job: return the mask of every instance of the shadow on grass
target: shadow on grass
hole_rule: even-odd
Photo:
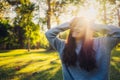
[[[9,52],[12,50],[0,50],[0,53],[4,53]]]
[[[3,67],[2,65],[3,68],[0,68],[0,80],[11,80],[16,74],[16,72],[25,67],[29,65],[29,63],[30,65],[32,61],[30,61],[25,64],[21,66],[12,67],[8,68],[4,68],[4,65]]]
[[[119,80],[120,78],[120,69],[119,70],[115,68],[118,67],[120,68],[120,66],[119,67],[117,63],[116,65],[111,65],[110,76],[110,80]]]
[[[116,57],[114,56],[119,57],[120,57],[120,50],[115,50],[115,48],[112,52],[112,56]]]
[[[62,77],[61,68],[58,69],[57,72],[53,73],[50,73],[57,67],[52,67],[50,68],[39,72],[35,72],[27,76],[21,77],[20,80],[63,80]]]
[[[57,52],[51,51],[50,52],[44,51],[35,51],[28,53],[23,52],[23,53],[21,52],[16,54],[17,51],[16,50],[13,54],[11,51],[9,55],[9,51],[8,54],[4,53],[1,53],[0,58],[2,62],[0,64],[0,80],[13,80],[11,79],[17,80],[15,79],[24,80],[47,80],[51,78],[55,74],[61,71],[57,70],[55,71],[57,72],[50,73],[56,69],[56,67],[55,66],[60,64],[55,61],[58,61],[58,59],[56,55],[53,55],[53,54]],[[32,65],[32,67],[36,67],[34,72],[34,68],[33,68],[31,73],[31,69],[30,72],[20,73],[18,73],[20,70],[25,69],[23,70],[27,69],[28,66],[29,68],[28,70],[32,68],[30,68]],[[39,71],[39,68],[43,67],[47,67],[45,66],[52,66],[49,68],[44,69],[46,70]],[[48,65],[49,64],[44,64],[44,60],[46,63],[46,61],[50,64]],[[48,57],[48,52],[49,53],[54,53],[52,54],[50,54]],[[42,54],[47,54],[47,55],[40,55]],[[54,78],[50,80],[55,80]],[[34,65],[31,64],[36,64],[36,66]],[[49,57],[53,57],[53,61],[52,58]],[[24,60],[25,58],[27,60]],[[5,67],[8,66],[10,67]],[[22,58],[23,60],[21,60]],[[8,57],[10,58],[7,58]],[[39,64],[40,63],[42,64]]]
[[[120,80],[120,50],[115,50],[115,48],[112,52],[111,63],[111,67],[110,70],[111,68],[110,73],[110,80]]]
[[[50,80],[63,80],[62,72],[62,68],[60,68]]]
[[[1,55],[0,57],[15,57],[25,55],[29,55],[29,53],[25,53],[27,52],[23,53],[16,54],[8,55],[2,55],[4,56]],[[3,52],[3,54],[4,54],[4,53]]]
[[[44,50],[46,51],[39,51],[29,52],[33,54],[35,53],[40,54],[47,54],[56,53],[54,50],[50,51]]]

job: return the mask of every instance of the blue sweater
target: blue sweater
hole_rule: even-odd
[[[115,26],[109,25],[108,26],[102,25],[94,24],[94,26],[92,27],[94,31],[105,31],[107,35],[106,36],[94,38],[94,43],[93,48],[96,52],[96,60],[98,67],[98,68],[90,72],[88,72],[84,70],[79,67],[78,62],[76,62],[77,66],[66,66],[61,60],[62,65],[62,69],[63,79],[66,80],[110,80],[109,72],[110,66],[110,57],[111,53],[110,55],[112,49],[120,42],[120,28]],[[57,37],[57,35],[61,32],[65,31],[65,30],[69,29],[69,25],[70,26],[68,22],[66,22],[64,23],[53,28],[52,28],[45,33],[48,40],[53,47],[58,51],[60,59],[62,60],[63,48],[64,50],[65,45],[65,41]],[[76,49],[77,54],[80,51],[81,43],[80,43]]]

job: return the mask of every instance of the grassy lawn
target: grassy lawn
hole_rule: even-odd
[[[20,49],[18,50],[1,51],[0,52],[0,80],[62,80],[62,74],[60,62],[57,52],[45,52],[47,51],[40,49],[42,50],[33,50],[29,53],[28,54],[27,50],[22,50],[24,49],[20,50]],[[111,68],[111,73],[110,71],[111,76],[111,80],[120,80],[120,50],[114,50],[112,51]]]

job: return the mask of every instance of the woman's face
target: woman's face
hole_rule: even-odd
[[[80,39],[84,37],[85,33],[85,29],[86,31],[85,26],[85,25],[80,24],[82,25],[78,24],[76,24],[75,26],[71,28],[72,33],[72,37],[76,39]]]

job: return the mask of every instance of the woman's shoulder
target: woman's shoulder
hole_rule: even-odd
[[[106,41],[108,38],[104,36],[100,37],[96,37],[95,36],[94,41],[101,42],[106,42]]]
[[[109,47],[109,37],[104,36],[102,37],[98,37],[94,38],[94,43],[95,47],[98,47],[96,46],[105,48]]]
[[[94,41],[95,46],[103,46],[107,44],[107,37],[96,37],[95,36]]]

